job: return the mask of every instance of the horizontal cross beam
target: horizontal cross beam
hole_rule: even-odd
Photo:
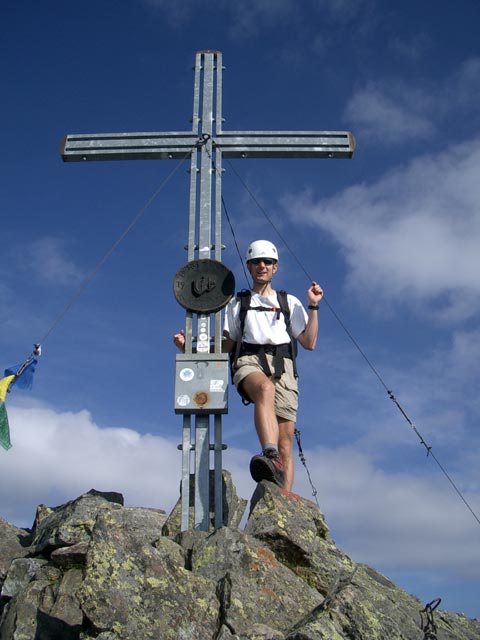
[[[62,139],[60,148],[62,159],[67,162],[71,161],[100,160],[149,159],[182,159],[192,151],[199,142],[198,137],[192,133],[178,132],[157,132],[153,133],[132,133],[67,135]]]
[[[349,132],[295,131],[247,131],[243,132],[229,131],[223,131],[213,139],[214,146],[222,151],[223,156],[227,158],[252,157],[272,158],[276,157],[297,158],[352,158],[355,146],[354,136]]]
[[[223,131],[212,138],[213,148],[221,151],[225,158],[273,158],[277,157],[292,158],[352,158],[356,142],[351,132],[279,131],[251,131],[241,132],[235,131],[227,132]],[[182,159],[205,141],[191,133],[175,132],[157,132],[151,133],[89,134],[65,136],[61,144],[61,154],[64,161],[84,161],[130,159]]]

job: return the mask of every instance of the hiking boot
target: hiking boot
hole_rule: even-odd
[[[250,472],[252,477],[257,483],[263,480],[267,480],[273,482],[282,488],[284,484],[284,467],[282,459],[279,453],[273,449],[267,449],[262,454],[254,456],[251,460],[250,465]]]

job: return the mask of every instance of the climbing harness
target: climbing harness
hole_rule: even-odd
[[[240,323],[240,328],[239,337],[236,343],[232,361],[232,368],[235,368],[238,358],[244,355],[258,355],[264,374],[271,378],[272,373],[266,357],[267,353],[273,355],[274,378],[279,380],[284,372],[284,358],[292,359],[294,375],[298,377],[296,366],[297,342],[293,336],[287,294],[284,290],[277,291],[277,296],[279,307],[251,306],[252,291],[248,290],[243,290],[237,293],[237,301],[240,301],[239,319]],[[246,318],[248,311],[263,312],[271,312],[276,313],[277,321],[283,313],[287,332],[291,342],[277,345],[263,345],[243,342],[243,338]]]
[[[421,628],[424,633],[424,637],[423,640],[437,640],[437,629],[436,625],[434,621],[433,612],[439,605],[441,602],[441,598],[435,598],[432,602],[428,603],[422,611],[420,611],[421,621]]]

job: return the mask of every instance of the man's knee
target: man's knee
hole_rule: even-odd
[[[243,388],[253,402],[264,401],[274,401],[275,397],[275,386],[266,376],[262,375],[254,378],[249,376],[243,380]]]

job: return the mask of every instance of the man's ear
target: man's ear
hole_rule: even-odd
[[[278,268],[278,263],[274,263],[272,271],[272,274],[275,274],[277,272]]]

